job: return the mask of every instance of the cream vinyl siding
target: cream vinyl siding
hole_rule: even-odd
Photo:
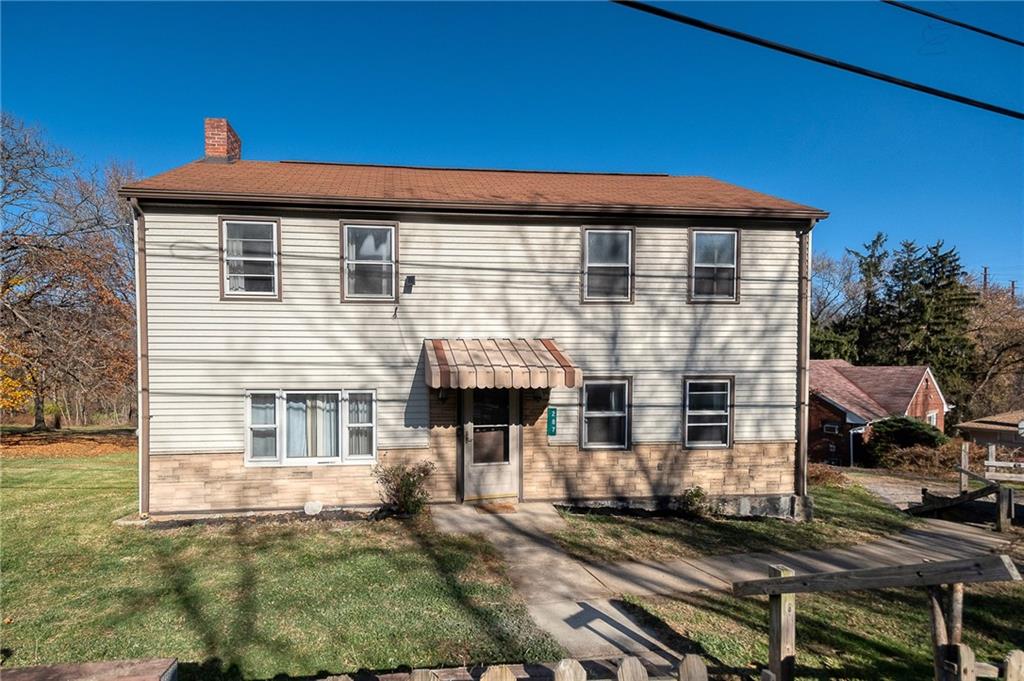
[[[245,390],[378,390],[378,448],[427,447],[427,394],[422,373],[421,350],[424,337],[555,337],[587,376],[631,376],[633,380],[632,434],[634,443],[679,441],[682,376],[735,375],[735,441],[794,441],[796,404],[798,237],[792,229],[743,228],[741,236],[740,305],[687,304],[688,233],[685,227],[637,226],[634,241],[636,252],[635,304],[580,304],[581,232],[579,225],[489,225],[400,222],[398,231],[399,261],[398,302],[341,303],[340,220],[285,218],[281,219],[282,300],[219,300],[217,216],[146,214],[147,244],[152,453],[242,452],[245,444]],[[553,442],[577,442],[577,390],[554,390],[550,405],[558,407],[558,433]],[[402,291],[407,276],[416,276],[411,294]]]

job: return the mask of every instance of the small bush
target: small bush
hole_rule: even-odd
[[[686,489],[679,495],[674,498],[674,503],[675,511],[682,515],[695,518],[701,518],[706,517],[713,512],[712,504],[709,501],[707,493],[703,488],[697,486]]]
[[[387,508],[397,514],[413,516],[421,512],[429,500],[430,495],[426,488],[426,482],[435,469],[433,462],[423,461],[413,464],[379,464],[373,468],[373,474],[380,488],[381,499]]]
[[[936,474],[954,474],[954,466],[960,465],[962,440],[956,439],[935,447],[917,445],[906,447],[891,448],[879,454],[877,461],[878,466],[888,469],[919,473]],[[985,454],[984,449],[975,445],[970,445],[969,454],[969,467],[974,470],[980,470]]]
[[[849,480],[844,474],[832,467],[821,463],[810,463],[808,466],[807,478],[808,484],[815,485],[837,487],[845,487],[849,484]]]

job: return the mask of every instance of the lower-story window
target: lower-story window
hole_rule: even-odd
[[[339,397],[337,393],[285,393],[287,419],[286,424],[286,457],[291,460],[298,459],[330,459],[339,457]]]
[[[376,450],[376,430],[375,426],[376,416],[375,412],[376,400],[372,391],[349,391],[345,393],[348,406],[348,414],[346,427],[348,435],[347,440],[347,456],[349,460],[374,460]]]
[[[374,390],[332,391],[251,391],[247,393],[247,412],[248,428],[246,448],[246,460],[253,464],[288,465],[353,462],[373,462],[376,457],[376,398]]]
[[[630,383],[628,379],[584,380],[582,391],[582,447],[589,448],[629,449],[629,415]]]
[[[709,378],[688,379],[684,380],[684,443],[686,447],[693,448],[727,447],[731,446],[732,424],[732,387],[733,383],[731,378]]]

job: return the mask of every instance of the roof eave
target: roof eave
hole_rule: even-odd
[[[448,210],[452,211],[481,210],[500,212],[540,212],[570,214],[614,213],[623,214],[738,217],[757,217],[773,219],[822,220],[829,216],[828,212],[809,207],[798,209],[744,209],[677,206],[673,207],[637,205],[585,204],[534,204],[491,202],[460,202],[392,199],[388,200],[351,197],[330,197],[307,195],[262,194],[155,189],[128,185],[118,190],[118,195],[123,198],[145,199],[171,201],[236,202],[264,203],[274,205],[287,205],[374,208],[385,210]]]

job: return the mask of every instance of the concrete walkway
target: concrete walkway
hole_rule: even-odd
[[[919,528],[895,536],[845,548],[768,554],[764,553],[737,554],[662,562],[638,561],[613,564],[577,561],[564,553],[550,535],[566,524],[551,504],[520,504],[516,513],[488,514],[468,505],[433,506],[432,515],[441,532],[480,535],[493,543],[506,559],[510,577],[538,625],[550,633],[574,657],[582,659],[637,655],[654,668],[669,668],[682,656],[661,643],[654,632],[633,618],[617,598],[626,594],[637,595],[676,594],[708,590],[727,591],[733,581],[767,577],[769,565],[783,563],[799,574],[953,559],[1000,551],[1009,543],[1003,537],[979,528],[930,519]]]

